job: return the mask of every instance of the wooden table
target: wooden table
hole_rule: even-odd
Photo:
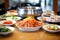
[[[40,29],[39,31],[33,32],[23,32],[19,31],[16,29],[12,34],[5,36],[1,36],[0,34],[0,40],[60,40],[60,33],[50,33],[43,31],[45,30]]]

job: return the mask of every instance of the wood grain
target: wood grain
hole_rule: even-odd
[[[53,10],[55,13],[56,14],[57,14],[58,8],[58,0],[53,0]]]
[[[5,0],[5,12],[8,7],[9,9],[9,0]]]
[[[1,36],[0,34],[0,40],[60,40],[60,33],[50,33],[43,31],[45,30],[40,29],[39,31],[33,32],[23,32],[19,31],[16,29],[12,34],[5,36]]]

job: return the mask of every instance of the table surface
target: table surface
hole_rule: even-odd
[[[43,31],[45,30],[40,29],[39,31],[33,32],[23,32],[16,29],[15,30],[15,31],[9,35],[5,36],[0,35],[0,40],[60,40],[60,33],[50,33]]]

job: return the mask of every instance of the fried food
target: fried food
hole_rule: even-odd
[[[38,27],[43,26],[44,23],[36,20],[34,17],[30,16],[21,21],[16,24],[20,27]]]

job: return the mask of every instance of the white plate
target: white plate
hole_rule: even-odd
[[[45,31],[52,32],[60,32],[60,30],[49,30],[45,27],[47,27],[47,25],[45,25],[42,27]],[[58,25],[57,26],[59,29],[60,27],[59,25]],[[50,25],[49,23],[48,25]]]
[[[12,25],[16,23],[16,21],[12,21],[11,19],[12,23],[13,24],[2,24],[6,21],[8,20],[2,20],[4,21],[0,21],[0,24],[3,25]]]
[[[14,18],[16,18],[18,19],[13,19],[13,18],[13,17],[8,17],[6,17],[6,20],[16,20],[14,21],[19,20],[23,19],[20,17],[15,17]]]
[[[23,31],[37,31],[42,27],[20,27],[16,25],[18,29],[18,30]]]
[[[42,27],[35,27],[29,28],[19,27],[17,28],[21,31],[37,31]]]
[[[10,26],[4,26],[7,28],[11,30],[12,31],[6,32],[0,32],[0,34],[5,35],[7,35],[11,33],[15,30],[15,28]],[[1,28],[1,27],[0,26],[0,28]]]
[[[6,16],[7,16],[10,15],[8,16],[14,15],[12,16],[17,15],[18,15],[17,11],[13,12],[7,11]]]
[[[51,19],[51,17],[49,17],[45,20],[48,22],[56,22],[54,23],[59,22],[60,22],[58,19]]]
[[[37,17],[38,20],[41,20],[41,18],[46,18],[46,19],[50,17]]]

